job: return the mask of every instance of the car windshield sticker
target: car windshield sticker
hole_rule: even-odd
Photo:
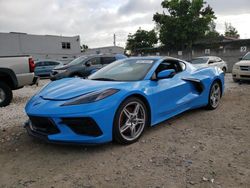
[[[136,63],[149,64],[151,64],[155,61],[151,60],[137,60]]]

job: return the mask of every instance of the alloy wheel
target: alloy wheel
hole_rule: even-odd
[[[221,98],[221,91],[220,87],[218,83],[215,83],[212,87],[210,97],[210,102],[212,107],[215,108],[218,106],[220,98]]]
[[[123,108],[120,114],[119,121],[119,131],[121,135],[124,139],[128,141],[132,141],[136,139],[140,136],[144,129],[146,122],[146,112],[143,106],[143,105],[138,102],[130,102]]]

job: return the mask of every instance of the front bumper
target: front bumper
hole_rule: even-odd
[[[61,144],[79,144],[88,145],[92,145],[95,143],[89,142],[90,143],[86,142],[78,142],[71,140],[73,141],[66,140],[54,139],[50,139],[49,137],[49,133],[45,133],[34,129],[30,120],[29,119],[26,123],[25,121],[24,127],[26,130],[29,136],[31,136],[35,138],[43,141],[48,143]]]
[[[240,80],[250,80],[250,70],[246,71],[245,71],[238,69],[233,69],[232,74],[233,79]]]
[[[32,118],[24,125],[29,135],[42,139],[48,142],[64,143],[87,144],[97,144],[104,143],[112,141],[112,137],[113,123],[114,115],[118,106],[117,101],[111,100],[105,102],[106,98],[102,101],[96,102],[96,104],[87,104],[72,106],[60,106],[66,101],[55,101],[43,100],[41,97],[40,99],[36,97],[30,101],[25,108],[26,112],[29,117],[44,118],[50,119],[52,123],[58,130],[58,132],[50,132],[37,129],[37,127],[32,127]]]
[[[53,70],[50,75],[51,82],[52,81],[53,81],[68,77],[69,77],[69,73],[65,70]]]

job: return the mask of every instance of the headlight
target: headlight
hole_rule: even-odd
[[[65,106],[76,105],[88,103],[95,102],[101,100],[114,94],[118,92],[120,90],[116,89],[107,89],[107,90],[95,92],[93,92],[77,97],[73,99],[68,102],[67,102],[60,106]]]
[[[234,64],[233,69],[239,69],[241,67],[239,65],[235,65]]]
[[[67,72],[67,69],[61,69],[63,70],[58,69],[60,70],[53,70],[59,73],[62,73]]]

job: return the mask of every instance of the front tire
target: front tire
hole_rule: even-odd
[[[223,66],[222,70],[224,73],[225,75],[227,70],[225,67],[224,67]]]
[[[121,144],[131,144],[137,141],[141,136],[146,126],[148,126],[149,122],[148,110],[146,106],[143,101],[136,97],[132,97],[127,99],[119,106],[119,107],[116,113],[113,125],[113,135],[114,141],[115,141]]]
[[[11,89],[8,85],[3,82],[0,82],[0,107],[4,107],[8,105],[9,105],[13,97],[13,94]]]
[[[212,85],[210,89],[210,91],[209,95],[207,108],[210,110],[213,110],[217,108],[219,104],[221,97],[221,87],[218,81],[215,81]]]
[[[235,83],[239,82],[239,80],[235,78],[233,78],[233,80]]]

